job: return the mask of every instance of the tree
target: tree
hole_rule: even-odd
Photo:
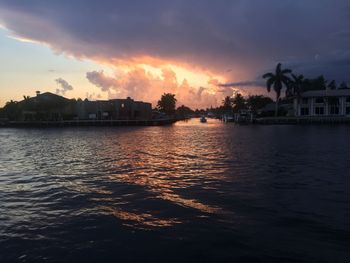
[[[322,90],[326,89],[328,81],[325,79],[323,75],[319,76],[318,78],[314,79],[314,82],[317,90],[324,89]]]
[[[266,83],[268,92],[272,91],[271,90],[272,86],[276,94],[276,102],[275,113],[275,117],[277,117],[278,113],[278,104],[283,86],[284,86],[288,87],[289,83],[290,85],[291,79],[286,75],[291,73],[292,72],[290,69],[286,69],[282,70],[281,67],[281,63],[278,63],[278,64],[274,73],[270,72],[263,75],[263,78],[268,80],[267,81]]]
[[[231,97],[228,96],[227,95],[223,101],[223,110],[226,111],[232,111],[232,101]]]
[[[328,88],[332,90],[338,89],[337,88],[336,82],[337,81],[333,80],[328,84]]]
[[[325,79],[323,75],[320,75],[319,77],[312,79],[305,79],[304,82],[303,87],[303,91],[314,90],[325,90],[327,86],[328,81]]]
[[[261,95],[252,95],[248,97],[246,101],[247,106],[255,113],[260,109],[261,109],[267,105],[268,104],[272,103],[274,101],[269,97],[268,97]]]
[[[298,99],[301,97],[301,93],[305,90],[303,90],[305,80],[303,75],[298,75],[291,74],[292,78],[290,85],[286,92],[286,97],[297,97]]]
[[[347,89],[350,87],[348,87],[346,82],[344,81],[343,80],[340,84],[339,89]]]
[[[10,100],[12,101],[6,102],[6,103],[2,110],[3,114],[10,120],[15,120],[19,117],[21,109],[19,103],[16,101]]]
[[[232,100],[233,108],[234,113],[235,112],[239,112],[238,111],[246,108],[246,102],[243,96],[239,93],[238,92]]]
[[[188,107],[187,107],[183,105],[181,106],[176,109],[176,113],[177,117],[184,118],[188,117],[189,115],[194,113],[194,111]]]
[[[177,99],[175,98],[175,94],[168,93],[164,93],[161,97],[162,98],[158,101],[157,106],[158,110],[165,113],[170,116],[174,115],[175,113]]]

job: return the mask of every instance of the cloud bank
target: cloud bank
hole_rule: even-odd
[[[57,52],[62,52],[80,58],[87,58],[117,66],[141,64],[148,64],[158,67],[163,67],[168,64],[174,64],[200,71],[210,72],[224,76],[228,83],[233,83],[243,89],[256,81],[265,71],[272,70],[278,61],[307,76],[314,76],[324,73],[327,78],[350,81],[350,2],[346,0],[268,0],[264,1],[244,0],[220,0],[216,1],[206,0],[175,0],[171,1],[155,0],[114,1],[110,0],[97,1],[81,0],[70,1],[66,0],[57,1],[35,0],[0,0],[0,24],[11,30],[16,37],[33,40],[37,42],[45,43]],[[124,86],[119,85],[118,92],[126,92],[122,87],[142,90],[136,85],[127,84],[143,78],[145,88],[159,80],[145,78],[145,73],[135,70],[128,75],[131,79],[127,80],[122,77]],[[102,72],[89,72],[88,79],[104,91],[117,87],[114,79],[104,79]],[[196,87],[196,92],[200,91],[200,87]],[[172,79],[170,74],[166,80]],[[146,89],[145,93],[153,93]]]
[[[122,97],[122,98],[131,97],[137,100],[150,101],[155,106],[160,97],[164,93],[171,93],[175,94],[178,101],[178,105],[190,105],[195,108],[203,108],[220,104],[222,95],[217,93],[218,87],[208,82],[208,88],[201,87],[197,88],[191,86],[186,79],[180,82],[178,80],[176,73],[172,70],[168,68],[162,68],[159,75],[151,73],[140,67],[127,72],[121,72],[117,73],[113,76],[108,76],[102,71],[94,71],[86,73],[86,78],[93,84],[98,87],[104,92],[108,92],[109,98]],[[226,89],[225,94],[229,96],[233,94],[232,89]]]

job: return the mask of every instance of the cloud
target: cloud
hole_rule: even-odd
[[[73,90],[73,86],[71,85],[65,80],[61,78],[59,78],[55,80],[57,84],[58,84],[60,88],[56,89],[56,94],[60,94],[65,95],[66,92],[69,91]]]
[[[245,81],[260,78],[263,72],[271,69],[280,61],[287,65],[296,65],[302,74],[318,74],[326,73],[332,78],[350,81],[349,71],[350,67],[349,29],[350,23],[350,2],[346,0],[321,1],[317,0],[268,0],[264,1],[248,0],[192,0],[175,0],[171,1],[155,0],[114,1],[110,0],[98,1],[77,0],[73,1],[64,0],[58,1],[34,0],[0,0],[0,24],[11,30],[16,37],[46,44],[57,52],[62,52],[80,58],[87,58],[117,66],[140,64],[144,63],[159,67],[164,67],[169,64],[179,65],[195,71],[199,70],[226,77],[227,81],[243,89],[250,85],[243,85]],[[107,79],[98,79],[95,71],[89,77],[93,83],[101,88],[108,89],[112,87]],[[137,77],[138,82],[143,73],[133,72]],[[170,75],[165,78],[171,83],[175,86]],[[147,83],[151,79],[146,76],[143,80]],[[342,63],[334,63],[341,59]],[[129,82],[133,83],[131,75]],[[130,84],[130,88],[137,86]]]
[[[219,84],[220,87],[253,87],[264,87],[265,85],[264,81],[262,80],[254,80],[252,81],[245,81],[235,82],[229,83]]]
[[[91,83],[100,88],[101,88],[102,91],[107,91],[116,84],[114,79],[106,76],[103,71],[91,71],[93,72],[88,72],[86,73],[86,77]]]
[[[203,87],[196,88],[190,85],[186,79],[178,81],[179,78],[175,72],[169,68],[162,68],[160,74],[152,73],[140,67],[136,67],[128,72],[116,72],[114,76],[108,76],[102,71],[93,71],[86,74],[87,79],[93,84],[101,89],[102,92],[107,92],[109,98],[122,98],[131,97],[137,100],[150,101],[155,106],[163,93],[171,93],[175,94],[178,101],[178,105],[188,105],[195,108],[203,108],[209,105],[215,106],[221,103],[221,98],[217,93],[217,87],[209,84],[207,88]]]

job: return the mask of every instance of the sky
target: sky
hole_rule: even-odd
[[[53,92],[71,98],[105,99],[129,97],[154,103],[166,92],[176,93],[179,105],[184,104],[194,108],[201,108],[220,105],[224,97],[240,92],[244,95],[266,93],[261,74],[272,70],[278,62],[298,73],[312,78],[324,73],[326,78],[350,82],[350,1],[346,0],[190,0],[122,0],[58,0],[0,0],[0,106],[11,99],[19,100],[25,95],[34,96],[36,90]]]

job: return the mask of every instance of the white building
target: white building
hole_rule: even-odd
[[[350,89],[340,89],[336,90],[319,90],[307,91],[301,94],[301,96],[299,99],[295,98],[294,101],[294,112],[295,116],[350,116]]]

